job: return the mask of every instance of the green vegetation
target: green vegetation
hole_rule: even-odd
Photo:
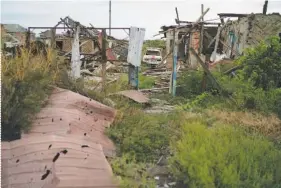
[[[20,131],[29,129],[32,115],[39,110],[50,92],[51,85],[55,85],[69,89],[105,103],[105,99],[109,97],[115,102],[118,113],[113,126],[107,130],[107,134],[116,144],[118,150],[117,157],[110,160],[114,173],[120,181],[122,187],[128,188],[153,187],[155,183],[149,172],[161,156],[169,157],[168,164],[170,174],[176,182],[181,184],[185,187],[216,187],[220,188],[237,187],[265,187],[274,188],[281,187],[281,90],[280,80],[281,44],[277,42],[279,38],[272,38],[247,51],[236,63],[243,66],[233,77],[228,76],[216,71],[213,74],[227,95],[221,96],[212,85],[210,81],[206,78],[206,89],[202,89],[203,72],[197,71],[183,73],[177,83],[182,86],[177,92],[177,97],[172,98],[162,94],[155,96],[167,100],[170,104],[177,105],[176,111],[165,114],[149,114],[142,111],[146,106],[138,104],[120,96],[110,96],[106,94],[129,88],[127,75],[123,75],[115,82],[107,85],[105,93],[98,93],[93,89],[87,89],[87,82],[80,80],[72,81],[49,50],[46,58],[22,52],[22,56],[12,60],[2,59],[2,110],[2,139],[11,140],[11,132],[16,133]],[[156,78],[140,75],[140,88],[150,88],[155,84]],[[150,46],[161,45],[162,41],[155,42],[147,41],[145,45]]]
[[[281,81],[280,77],[281,73],[281,45],[278,37],[272,37],[260,43],[257,47],[246,50],[245,55],[241,57],[238,61],[239,64],[244,66],[244,67],[240,74],[242,78],[246,81],[252,81],[255,87],[261,88],[265,90],[268,90],[272,88],[281,88]]]
[[[230,187],[281,187],[281,152],[280,148],[281,128],[280,111],[281,91],[279,83],[281,77],[279,65],[281,61],[280,50],[281,45],[276,38],[272,38],[245,53],[235,64],[242,65],[242,69],[236,72],[236,77],[224,75],[220,72],[212,72],[227,95],[220,96],[210,81],[206,78],[206,89],[202,89],[203,72],[197,71],[183,73],[177,83],[182,86],[177,92],[177,97],[167,101],[178,105],[177,111],[167,114],[145,114],[140,106],[121,108],[118,112],[124,114],[107,133],[117,145],[119,157],[115,160],[119,161],[125,159],[128,165],[114,165],[114,172],[126,172],[126,168],[132,165],[136,166],[145,164],[151,166],[162,156],[169,157],[170,172],[176,181],[186,187],[217,187],[221,188]],[[127,173],[119,175],[128,182],[127,187],[143,187],[142,184],[133,184],[139,181],[140,172],[134,178]],[[161,95],[163,99],[168,99],[166,95]],[[257,77],[256,71],[262,77]],[[253,67],[251,62],[256,62]]]
[[[155,77],[149,76],[144,76],[144,75],[140,73],[139,76],[139,89],[148,89],[153,87],[155,83],[156,79]]]
[[[158,48],[165,49],[166,45],[165,47],[165,41],[163,40],[146,40],[143,45],[143,50],[142,48],[143,54],[148,47],[153,47]]]
[[[210,128],[202,122],[198,121],[197,122],[185,123],[182,126],[181,138],[176,142],[173,150],[175,155],[170,159],[171,165],[171,170],[178,181],[182,181],[191,188],[202,187],[247,187],[251,187],[255,188],[260,187],[275,187],[281,184],[281,179],[280,168],[275,167],[281,165],[280,161],[281,153],[274,145],[265,139],[257,135],[248,135],[243,129],[235,128],[231,126],[227,126],[217,125]]]
[[[32,117],[31,115],[39,111],[45,100],[50,92],[51,85],[54,83],[57,78],[58,68],[56,61],[55,62],[51,51],[48,51],[47,58],[39,55],[34,56],[27,52],[23,52],[21,56],[14,59],[6,59],[2,58],[2,94],[1,92],[2,117],[1,121],[2,125],[1,129],[2,133],[2,140],[12,140],[19,137],[21,131],[27,131],[30,127],[30,121]]]

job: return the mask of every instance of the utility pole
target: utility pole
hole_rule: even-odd
[[[107,48],[106,45],[106,29],[103,29],[102,32],[102,47],[101,45],[102,49],[101,48],[102,56],[102,89],[105,94],[106,90],[105,92],[106,77],[106,65],[107,61],[106,48]]]
[[[111,36],[111,0],[109,0],[109,36]]]

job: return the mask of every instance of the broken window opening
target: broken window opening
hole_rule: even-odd
[[[62,51],[63,47],[63,41],[56,41],[56,48],[57,48]]]

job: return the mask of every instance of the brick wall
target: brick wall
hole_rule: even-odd
[[[92,40],[81,40],[81,43],[87,42],[81,46],[81,53],[88,53],[89,54],[94,52],[94,45]]]
[[[87,42],[81,46],[81,52],[79,53],[85,53],[90,54],[95,52],[94,47],[93,41],[91,40],[86,39],[82,39],[81,38],[80,43],[86,42],[84,41],[89,41]],[[72,47],[72,39],[70,38],[65,38],[67,39],[63,39],[63,46],[62,51],[67,52],[71,51]]]

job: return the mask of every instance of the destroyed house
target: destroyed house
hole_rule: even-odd
[[[25,44],[26,40],[26,37],[27,29],[22,26],[18,24],[2,24],[3,26],[3,30],[5,30],[5,34],[8,35],[9,35],[15,38],[19,41],[20,44]],[[33,41],[35,40],[35,33],[32,33],[31,31],[30,36],[30,40]],[[2,31],[2,28],[1,29]]]
[[[89,29],[85,26],[74,20],[68,16],[63,19],[51,30],[47,30],[40,33],[40,40],[46,44],[51,46],[52,40],[55,47],[63,53],[69,55],[71,54],[72,46],[72,42],[74,37],[72,29],[78,24],[80,25],[79,41],[80,45],[80,54],[85,55],[89,58],[95,58],[101,52],[102,38],[102,33],[93,27]],[[119,40],[111,36],[107,36],[107,45],[108,47],[106,51],[107,60],[126,60],[127,58],[128,48],[129,42],[125,40]],[[56,28],[60,25],[64,25],[66,32],[60,34],[56,33]]]
[[[72,43],[73,37],[70,31],[67,31],[67,32],[60,34],[56,34],[55,37],[55,44],[56,48],[66,53],[72,50]],[[97,50],[94,44],[94,41],[89,39],[88,37],[80,37],[80,50],[81,54],[92,54],[96,52]],[[50,45],[51,45],[52,32],[51,30],[47,30],[45,31],[40,33],[40,40],[42,40],[45,44]]]
[[[281,16],[279,13],[267,14],[230,14],[222,13],[218,14],[221,18],[234,17],[238,18],[237,20],[231,21],[230,20],[225,23],[225,28],[221,32],[221,36],[220,34],[221,39],[225,45],[223,45],[223,51],[226,55],[228,57],[233,59],[243,54],[244,49],[255,46],[256,45],[263,40],[271,36],[278,36],[281,31]]]
[[[189,56],[189,48],[191,47],[197,52],[199,52],[201,47],[200,41],[201,35],[201,30],[202,24],[198,24],[194,27],[191,30],[192,24],[188,24],[184,26],[181,26],[181,28],[177,28],[179,27],[178,25],[164,26],[161,27],[162,31],[158,32],[164,34],[164,38],[166,39],[166,53],[168,54],[172,51],[173,45],[173,37],[174,28],[176,33],[175,36],[176,41],[180,40],[183,36],[183,40],[179,43],[178,48],[178,57],[180,60],[187,61]],[[210,26],[205,26],[204,28],[202,48],[202,53],[206,56],[210,56],[214,48],[214,43],[208,48],[209,43],[211,42],[212,38],[216,36],[217,31],[217,23],[212,23],[208,25]],[[222,49],[222,45],[220,44],[219,43],[218,50]],[[212,26],[212,25],[216,25],[216,26]]]

